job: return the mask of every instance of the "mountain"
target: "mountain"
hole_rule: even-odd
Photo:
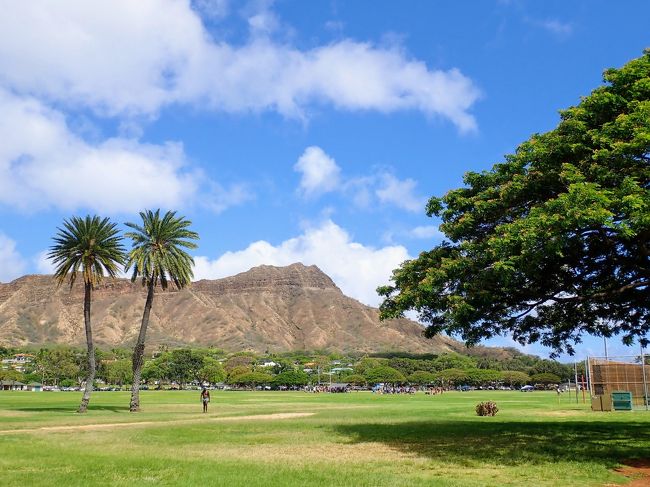
[[[228,278],[196,281],[185,290],[158,291],[155,297],[148,334],[148,344],[216,346],[230,351],[251,350],[259,352],[321,349],[362,352],[405,351],[415,353],[434,353],[464,349],[463,345],[447,337],[423,338],[421,326],[413,321],[402,319],[379,322],[378,310],[344,295],[331,279],[318,268],[297,263],[286,267],[261,266]],[[29,275],[0,286],[0,344],[11,346],[37,345],[58,343],[85,344],[83,322],[83,285],[78,281],[72,289],[65,285],[57,288],[52,276]],[[139,328],[145,297],[145,289],[139,284],[122,279],[104,281],[93,293],[92,313],[94,338],[99,345],[124,346],[134,343]]]

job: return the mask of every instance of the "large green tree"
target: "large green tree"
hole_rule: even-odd
[[[199,372],[204,365],[204,357],[196,351],[189,349],[175,349],[167,357],[167,367],[169,378],[182,386],[188,382],[195,380],[200,380],[200,374]]]
[[[233,377],[229,379],[229,383],[243,386],[254,387],[261,385],[269,384],[273,382],[273,376],[269,374],[264,372],[253,371],[251,372],[247,372]]]
[[[407,377],[408,382],[412,384],[423,385],[431,384],[435,382],[437,377],[434,373],[426,371],[419,370],[414,372]]]
[[[405,382],[406,380],[403,374],[394,368],[387,366],[378,366],[365,372],[364,376],[369,384],[386,383],[392,384]]]
[[[107,383],[121,386],[125,384],[130,384],[132,381],[132,371],[130,361],[127,359],[120,359],[107,362],[105,365],[105,374]]]
[[[159,210],[153,211],[149,210],[140,213],[142,224],[125,223],[132,230],[124,234],[132,240],[132,246],[125,268],[126,272],[132,271],[131,281],[135,281],[140,278],[143,286],[147,287],[147,293],[140,330],[134,349],[132,358],[133,374],[133,382],[130,406],[132,413],[140,410],[139,392],[147,329],[156,287],[167,288],[171,282],[177,289],[182,289],[190,283],[193,276],[193,259],[184,249],[194,249],[198,246],[193,241],[199,238],[197,233],[188,229],[192,222],[182,217],[177,217],[175,211],[167,211],[162,217]]]
[[[211,357],[207,356],[203,358],[203,366],[197,371],[197,376],[200,382],[216,383],[223,382],[226,377],[226,373],[221,363]]]
[[[529,375],[523,372],[517,371],[506,371],[508,370],[502,372],[502,379],[504,383],[513,386],[522,386],[526,384],[530,381]]]
[[[68,280],[71,289],[80,273],[84,283],[84,320],[87,348],[87,357],[88,367],[84,392],[78,412],[86,412],[93,386],[96,370],[95,354],[91,323],[91,313],[92,291],[105,275],[115,277],[125,257],[120,235],[116,225],[107,218],[101,218],[97,216],[86,216],[85,218],[73,217],[65,221],[53,239],[54,243],[49,250],[48,257],[55,266],[54,276],[59,286]]]
[[[273,382],[274,385],[278,386],[297,387],[306,385],[309,381],[309,376],[305,372],[297,370],[289,370],[280,373],[274,377]]]
[[[650,50],[620,69],[609,69],[603,74],[606,83],[581,100],[579,104],[561,112],[561,123],[553,131],[534,135],[503,161],[484,173],[468,172],[464,178],[465,186],[429,200],[426,214],[440,217],[447,240],[393,271],[392,284],[377,290],[385,298],[380,310],[383,318],[399,316],[406,310],[416,310],[427,325],[428,337],[443,332],[458,335],[471,345],[493,336],[511,334],[520,344],[539,342],[556,350],[573,352],[573,345],[585,334],[608,336],[619,333],[627,344],[637,339],[647,345],[650,310]]]
[[[87,376],[86,366],[83,374],[80,368],[75,351],[66,347],[57,347],[50,349],[41,349],[37,352],[34,363],[34,373],[40,376],[38,380],[45,384],[58,385],[61,380],[66,379],[77,379],[78,377]]]

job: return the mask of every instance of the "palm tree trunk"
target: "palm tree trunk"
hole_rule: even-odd
[[[130,412],[136,412],[140,410],[139,389],[140,388],[141,374],[144,361],[145,338],[154,296],[155,282],[152,278],[149,283],[147,296],[145,304],[141,326],[136,344],[134,350],[132,359],[133,371],[133,380],[130,407]]]
[[[84,392],[81,403],[78,410],[79,413],[85,413],[87,409],[93,387],[96,369],[94,345],[92,336],[91,321],[91,312],[92,284],[87,282],[85,284],[84,309],[84,320],[86,336],[87,346],[88,374],[87,374]]]

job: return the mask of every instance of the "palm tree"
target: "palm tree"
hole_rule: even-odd
[[[124,263],[125,257],[125,250],[121,243],[122,239],[115,224],[110,222],[108,218],[102,218],[88,215],[84,218],[74,217],[64,221],[62,228],[57,228],[58,232],[53,239],[55,243],[49,248],[48,258],[52,260],[55,267],[54,277],[57,281],[59,286],[67,280],[72,288],[79,272],[83,278],[84,284],[84,319],[87,347],[88,372],[83,396],[78,412],[82,413],[86,412],[92,390],[96,370],[94,345],[92,336],[91,319],[91,305],[93,289],[106,274],[111,277],[116,277],[120,265]]]
[[[159,208],[154,212],[150,210],[140,213],[143,224],[125,223],[135,231],[124,234],[134,241],[125,267],[126,273],[133,267],[132,282],[140,277],[143,285],[148,289],[139,335],[133,353],[133,380],[130,410],[134,413],[140,409],[139,392],[145,345],[145,339],[156,286],[160,283],[161,289],[166,289],[171,281],[177,289],[181,289],[189,284],[193,276],[193,258],[181,248],[196,249],[198,245],[191,241],[199,238],[198,234],[188,229],[192,222],[182,217],[176,217],[176,212],[167,211],[161,219]]]

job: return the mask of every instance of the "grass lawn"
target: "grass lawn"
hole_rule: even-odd
[[[626,483],[625,477],[611,471],[625,459],[650,458],[650,412],[593,413],[564,394],[559,403],[555,392],[522,393],[497,391],[453,392],[438,396],[378,396],[370,393],[316,394],[281,392],[213,392],[209,414],[202,414],[198,391],[142,391],[143,413],[128,413],[128,392],[94,392],[87,415],[74,414],[81,395],[77,393],[0,392],[0,486],[78,485],[125,486],[158,485],[247,486],[464,486],[587,486]],[[474,410],[476,403],[495,399],[500,409],[496,417],[476,417]]]

